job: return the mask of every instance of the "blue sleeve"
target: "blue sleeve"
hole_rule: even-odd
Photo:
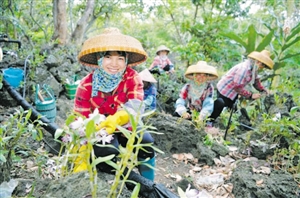
[[[207,97],[203,102],[202,108],[200,114],[201,118],[204,119],[211,115],[211,114],[213,111],[214,105],[214,101],[212,97]]]

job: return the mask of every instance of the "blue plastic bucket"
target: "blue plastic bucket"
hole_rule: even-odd
[[[22,69],[14,68],[7,68],[9,69],[4,69],[3,72],[3,76],[6,81],[14,88],[18,88],[19,87],[21,82],[23,79],[24,75],[24,71]]]
[[[54,100],[48,100],[50,101],[36,102],[36,110],[42,115],[46,117],[49,121],[53,123],[54,121],[55,123],[56,113],[57,113],[56,110],[56,101]]]
[[[36,92],[35,101],[36,109],[41,115],[46,117],[51,123],[55,122],[56,114],[57,113],[56,106],[56,100],[54,96],[54,94],[51,88],[47,85],[43,85],[41,89],[38,83],[36,86]]]

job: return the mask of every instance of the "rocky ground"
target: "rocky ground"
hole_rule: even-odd
[[[157,155],[156,175],[155,184],[161,184],[179,197],[211,198],[230,198],[234,197],[238,198],[251,197],[255,198],[266,197],[276,198],[280,197],[287,198],[299,198],[299,185],[291,174],[277,166],[272,165],[270,158],[275,149],[268,145],[257,144],[256,139],[263,139],[253,131],[241,126],[231,129],[226,140],[231,143],[227,145],[223,140],[225,127],[221,120],[214,128],[206,129],[193,122],[170,116],[173,109],[172,100],[169,104],[159,101],[159,111],[146,119],[144,123],[153,125],[163,135],[153,135],[155,139],[155,146],[165,152]],[[8,185],[0,190],[14,188],[13,197],[90,197],[90,192],[88,175],[84,173],[74,174],[64,178],[59,178],[55,171],[58,167],[56,163],[57,156],[48,152],[56,145],[48,132],[44,130],[44,140],[39,142],[33,141],[31,137],[24,137],[18,142],[17,157],[11,166],[10,179],[14,179]],[[68,99],[63,84],[67,78],[79,72],[84,77],[88,71],[80,67],[74,58],[64,58],[59,56],[49,55],[45,61],[36,70],[34,80],[26,82],[26,93],[20,88],[19,92],[25,94],[25,99],[33,104],[35,100],[35,92],[31,90],[37,83],[51,85],[57,98],[56,103],[57,113],[55,123],[62,128],[68,113],[72,110],[73,101]],[[0,122],[2,127],[19,106],[3,87],[0,91]],[[285,98],[285,103],[279,107],[275,105],[274,98],[270,97],[266,102],[265,107],[269,114],[275,114],[279,112],[283,115],[289,115],[290,107],[295,106],[290,95],[283,95],[278,97]],[[98,197],[106,197],[114,176],[99,172],[98,187]],[[165,87],[160,82],[160,86],[164,91],[170,91],[170,95],[177,95],[172,88]],[[240,115],[239,119],[248,124],[243,113],[236,113],[235,119]],[[131,192],[125,189],[120,197],[130,197]],[[1,163],[0,180],[6,172]],[[295,159],[294,164],[299,164],[299,159]],[[258,116],[254,122],[260,122]],[[226,116],[230,114],[225,111]],[[228,116],[224,122],[227,123]],[[249,141],[249,137],[254,138]]]
[[[290,175],[283,171],[273,169],[266,160],[261,160],[250,155],[243,154],[238,146],[233,145],[226,148],[217,144],[208,147],[202,144],[203,138],[207,134],[214,136],[215,140],[224,135],[224,129],[216,128],[197,129],[188,121],[175,118],[168,114],[162,113],[158,113],[144,122],[156,123],[153,125],[164,135],[154,135],[156,140],[156,146],[166,153],[157,155],[156,174],[155,182],[163,185],[172,192],[180,197],[225,197],[229,198],[238,197],[299,197],[299,187]],[[18,163],[14,163],[11,173],[11,178],[15,179],[19,183],[14,192],[14,197],[25,197],[31,194],[35,197],[89,197],[88,176],[83,173],[73,175],[63,179],[56,179],[56,175],[55,170],[57,167],[55,163],[56,156],[48,152],[49,150],[49,145],[54,145],[49,135],[45,132],[46,136],[43,142],[27,142],[26,144],[33,150],[32,155],[26,156],[22,156]],[[105,192],[108,193],[109,185],[113,179],[113,175],[109,175],[101,173],[99,177],[99,197],[104,196]],[[5,120],[10,112],[12,114],[14,108],[8,108],[0,107],[1,122]],[[130,197],[130,191],[125,190],[121,197]],[[58,122],[64,120],[63,116],[56,118]],[[185,193],[180,194],[181,190]],[[64,108],[68,108],[65,104]]]

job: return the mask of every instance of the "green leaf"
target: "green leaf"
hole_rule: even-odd
[[[18,151],[15,153],[19,154],[23,154],[25,156],[29,156],[28,152],[24,151]]]
[[[257,33],[253,24],[249,26],[248,31],[248,45],[246,49],[246,51],[248,54],[255,50],[256,39],[257,37]]]
[[[220,34],[226,37],[235,41],[240,44],[246,49],[247,48],[247,44],[237,35],[233,33],[222,33],[224,34]]]
[[[62,134],[64,131],[63,129],[59,128],[58,128],[55,133],[54,139],[58,139]]]
[[[30,108],[28,112],[26,115],[26,120],[28,121],[30,119],[32,112],[32,110]]]
[[[76,120],[77,117],[73,114],[69,116],[68,117],[65,122],[68,127],[74,120]]]
[[[291,29],[291,31],[290,35],[286,38],[286,42],[287,42],[296,35],[300,32],[300,23],[298,23],[295,27]]]
[[[284,67],[286,63],[284,62],[279,62],[281,63],[276,62],[274,65],[273,69],[276,70],[277,70]]]
[[[257,47],[256,50],[256,51],[260,51],[259,52],[265,49],[265,47],[269,45],[271,42],[273,37],[274,31],[273,29],[272,31],[268,32],[270,33],[266,35]]]
[[[137,183],[134,188],[131,195],[131,198],[137,198],[139,194],[140,188],[140,183]]]
[[[91,120],[87,123],[86,127],[86,131],[85,129],[86,133],[86,137],[89,138],[90,138],[91,134],[93,134],[95,131],[95,124],[94,120]]]
[[[286,44],[282,47],[282,51],[283,51],[291,46],[299,41],[300,41],[300,36],[297,37],[292,41],[291,42]]]
[[[106,145],[98,144],[94,144],[97,146],[103,148],[110,148],[115,149],[119,151],[119,149],[114,146],[110,144]]]
[[[7,142],[15,136],[6,136],[8,137],[3,137],[2,141],[5,142]]]
[[[297,112],[300,108],[300,106],[295,106],[290,109],[290,113],[293,114]]]
[[[295,56],[299,56],[300,55],[300,51],[299,53],[293,54],[288,54],[279,60],[281,61]]]
[[[4,162],[5,164],[6,160],[6,159],[4,155],[0,153],[0,161]]]
[[[114,158],[115,154],[114,156],[113,154],[108,156],[103,157],[99,157],[94,160],[91,165],[92,165],[92,167],[96,166],[98,164],[103,162],[107,162]]]
[[[121,133],[122,131],[122,133],[128,140],[130,138],[131,132],[125,128],[121,126],[118,125],[117,128]]]

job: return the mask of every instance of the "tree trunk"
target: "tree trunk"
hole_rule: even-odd
[[[77,23],[76,27],[71,36],[71,41],[75,43],[77,45],[81,45],[84,35],[84,34],[86,31],[86,30],[90,16],[91,16],[94,10],[95,4],[95,0],[88,0],[87,3],[87,5],[83,14],[79,21]]]
[[[66,44],[67,40],[67,25],[66,6],[66,0],[53,0],[53,10],[54,28],[54,32],[52,38],[52,40],[54,40],[58,39],[59,44],[64,45]]]

